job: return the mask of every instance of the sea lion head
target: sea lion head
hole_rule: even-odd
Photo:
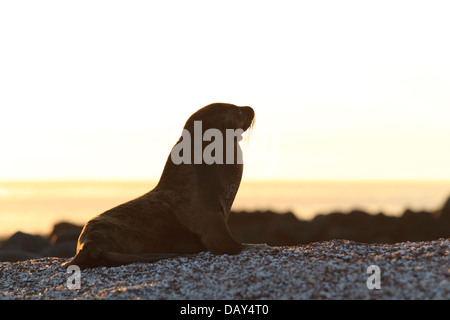
[[[240,107],[232,104],[224,103],[212,103],[200,109],[192,115],[187,121],[184,128],[190,131],[193,127],[195,121],[201,121],[203,131],[210,129],[217,129],[224,133],[226,129],[230,129],[234,130],[241,129],[245,132],[249,128],[253,126],[255,117],[254,110],[248,106],[242,106]]]
[[[214,167],[224,164],[237,166],[237,170],[241,172],[243,163],[242,152],[238,142],[243,139],[242,134],[254,125],[255,113],[252,108],[247,106],[241,107],[232,104],[224,103],[213,103],[202,108],[190,116],[185,125],[180,138],[172,149],[169,161],[169,166],[173,165],[201,165],[196,169],[201,170],[211,165]],[[214,170],[221,170],[217,168]]]

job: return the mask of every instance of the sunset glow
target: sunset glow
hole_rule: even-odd
[[[212,102],[223,102],[252,107],[256,113],[256,123],[248,146],[244,147],[245,179],[450,179],[450,94],[449,4],[444,1],[338,1],[226,1],[170,1],[160,2],[78,1],[74,3],[54,1],[0,3],[0,107],[0,180],[131,179],[158,179],[171,149],[179,137],[185,121],[196,110]]]

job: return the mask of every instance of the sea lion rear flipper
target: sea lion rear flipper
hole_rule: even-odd
[[[165,259],[182,255],[183,254],[171,253],[163,254],[158,253],[138,254],[126,254],[114,252],[100,252],[100,250],[96,256],[92,255],[89,251],[85,249],[78,252],[76,256],[71,260],[62,264],[66,267],[72,265],[76,265],[83,269],[91,267],[96,267],[102,265],[111,267],[116,266],[138,262],[153,262]]]
[[[69,261],[62,264],[64,267],[68,267],[71,265],[75,265],[82,269],[93,267],[101,266],[104,262],[104,253],[101,249],[97,248],[91,240],[87,240],[82,246],[80,250],[76,253],[75,257]]]

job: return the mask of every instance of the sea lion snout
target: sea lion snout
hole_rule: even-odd
[[[239,107],[239,127],[245,131],[252,125],[254,121],[255,113],[253,109],[249,106],[242,106],[244,107]]]

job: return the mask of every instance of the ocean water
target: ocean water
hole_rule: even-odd
[[[311,219],[318,213],[326,214],[335,211],[348,211],[354,209],[361,209],[374,214],[381,212],[395,216],[401,215],[406,208],[417,210],[436,210],[442,207],[450,193],[450,181],[243,181],[233,206],[233,210],[271,210],[279,212],[291,211],[300,219]],[[156,185],[157,181],[51,181],[34,181],[32,182],[0,182],[0,237],[5,237],[17,231],[39,234],[49,234],[54,223],[62,221],[84,224],[92,217],[108,209],[139,196],[149,191]]]

